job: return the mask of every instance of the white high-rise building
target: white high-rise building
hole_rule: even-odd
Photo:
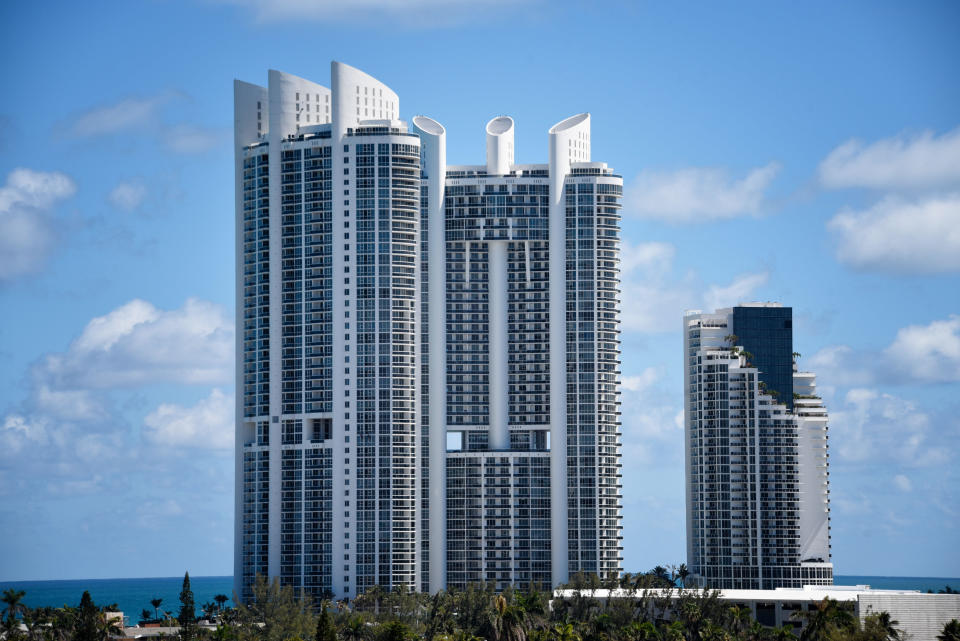
[[[515,165],[513,119],[501,115],[486,126],[486,164],[448,167],[444,126],[425,116],[399,121],[399,97],[384,84],[356,69],[334,61],[329,88],[273,70],[266,88],[235,80],[237,267],[237,419],[235,579],[238,594],[245,599],[257,573],[314,594],[353,597],[374,585],[434,591],[475,581],[552,586],[578,572],[619,573],[621,564],[619,375],[619,212],[623,181],[603,163],[590,162],[590,115],[579,113],[550,129],[548,164]]]
[[[792,344],[792,310],[773,303],[741,305],[711,313],[690,312],[684,316],[685,439],[687,507],[687,566],[701,584],[720,589],[764,589],[833,584],[833,567],[830,561],[827,412],[816,393],[815,374],[797,371]]]

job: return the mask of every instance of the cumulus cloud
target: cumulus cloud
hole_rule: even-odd
[[[847,210],[840,212],[827,225],[837,240],[837,259],[857,269],[916,274],[954,272],[960,270],[960,194],[930,197],[914,202],[892,197],[883,200],[867,210],[859,212]]]
[[[0,188],[0,282],[9,281],[19,276],[38,270],[45,261],[54,244],[56,237],[54,224],[49,217],[49,211],[60,201],[73,195],[76,190],[75,182],[68,176],[59,172],[42,172],[19,167],[9,173],[5,185]]]
[[[622,322],[624,331],[658,332],[671,331],[680,329],[683,311],[689,309],[711,309],[732,305],[752,298],[755,291],[763,286],[770,276],[765,272],[742,274],[725,284],[703,285],[692,272],[681,278],[673,277],[674,267],[675,247],[668,243],[657,242],[634,244],[624,241],[621,248],[621,284]]]
[[[833,345],[822,348],[806,361],[812,370],[818,372],[820,379],[830,386],[861,386],[882,383],[943,383],[960,382],[960,315],[950,315],[947,319],[931,321],[928,325],[912,325],[899,329],[893,341],[886,347],[880,350],[856,350],[847,345]]]
[[[623,376],[621,382],[621,386],[624,391],[639,392],[644,391],[651,387],[661,376],[657,369],[653,367],[647,367],[640,375]]]
[[[679,397],[670,394],[664,386],[666,374],[662,367],[647,367],[639,375],[627,375],[622,378],[622,390],[629,393],[622,394],[623,451],[624,459],[647,462],[677,460],[682,453],[683,414]]]
[[[228,138],[223,131],[199,127],[191,125],[181,124],[168,128],[162,133],[163,143],[170,150],[178,153],[189,154],[196,154],[205,152],[217,146],[226,142]]]
[[[849,140],[832,151],[819,165],[819,175],[821,183],[829,188],[862,187],[878,189],[923,188],[948,186],[960,184],[960,127],[937,137],[931,130],[915,135],[903,134],[869,144],[856,140]]]
[[[762,207],[766,191],[779,171],[778,163],[771,163],[765,166],[753,169],[741,178],[732,178],[726,170],[711,168],[688,168],[670,172],[642,171],[627,187],[624,198],[624,210],[644,218],[658,219],[678,223],[693,223],[733,218],[746,215],[758,215]]]
[[[0,457],[14,457],[20,454],[22,450],[32,445],[45,445],[48,439],[46,422],[39,420],[35,420],[19,414],[10,414],[5,417],[0,430]]]
[[[904,492],[908,492],[912,491],[913,487],[911,480],[906,476],[902,474],[899,474],[894,476],[893,480],[896,487],[900,490]]]
[[[186,407],[174,404],[162,404],[144,418],[144,435],[147,441],[160,446],[226,449],[233,447],[234,441],[234,399],[215,388],[209,396],[191,407]]]
[[[157,95],[145,97],[129,97],[118,102],[93,108],[78,115],[72,123],[71,131],[75,136],[84,137],[97,136],[125,131],[133,128],[153,125],[158,122],[160,109],[174,97],[169,92]]]
[[[870,388],[855,388],[848,391],[841,406],[831,410],[831,453],[848,461],[892,462],[915,467],[924,467],[946,463],[955,457],[948,435],[931,428],[931,416],[918,408],[915,402]]]
[[[883,353],[901,371],[918,381],[941,382],[960,382],[960,316],[952,315],[946,320],[934,321],[927,325],[912,325],[899,330],[894,341]]]
[[[804,367],[817,373],[819,384],[826,386],[852,386],[868,385],[875,382],[877,375],[877,355],[869,351],[858,351],[847,345],[831,345],[821,349],[805,360]]]
[[[234,324],[226,317],[222,308],[206,301],[190,298],[181,309],[162,310],[143,300],[134,300],[101,317],[92,319],[66,352],[47,355],[33,370],[34,378],[57,389],[87,389],[127,387],[159,382],[210,384],[229,382],[232,378]]]
[[[132,180],[130,181],[122,181],[115,186],[108,195],[108,200],[113,206],[122,211],[131,212],[139,208],[146,196],[147,192],[145,185],[140,180]]]
[[[166,108],[177,101],[188,97],[173,90],[146,97],[129,97],[114,103],[95,107],[78,115],[68,126],[69,135],[80,138],[103,136],[123,133],[135,129],[141,136],[150,135],[167,149],[176,153],[194,154],[204,152],[228,140],[225,132],[183,122],[170,124],[164,117]]]
[[[732,306],[750,298],[752,293],[767,283],[770,275],[766,272],[738,275],[732,282],[723,286],[712,284],[704,295],[704,307],[709,310]]]
[[[453,22],[473,16],[490,7],[526,4],[531,2],[522,0],[359,0],[347,3],[336,0],[219,0],[224,3],[232,4],[252,10],[258,21],[267,22],[308,20],[322,22],[363,18],[369,20],[371,15],[379,15],[420,27]],[[415,24],[410,18],[421,18]],[[428,24],[422,24],[422,20],[427,20]]]

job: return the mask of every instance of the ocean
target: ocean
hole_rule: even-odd
[[[117,604],[124,613],[130,626],[135,624],[144,609],[154,612],[150,601],[155,598],[162,598],[161,611],[170,611],[175,617],[179,610],[179,594],[182,587],[182,577],[166,577],[162,578],[139,578],[39,581],[0,581],[0,592],[10,588],[26,591],[23,601],[29,607],[74,605],[78,604],[84,590],[89,591],[95,603],[99,605]],[[859,576],[847,575],[837,575],[834,582],[838,585],[868,585],[876,589],[905,589],[925,591],[942,589],[947,585],[960,590],[960,578]],[[191,577],[191,584],[198,612],[202,604],[214,601],[214,595],[223,594],[230,598],[226,605],[232,605],[233,589],[233,576]]]
[[[179,595],[182,588],[183,577],[66,580],[44,581],[0,581],[0,592],[10,588],[25,591],[23,603],[29,607],[78,605],[84,591],[89,591],[94,603],[101,606],[116,603],[125,616],[128,625],[136,625],[142,610],[147,609],[153,617],[154,609],[150,602],[155,598],[163,599],[160,607],[161,617],[164,610],[177,616],[180,606]],[[233,605],[233,576],[191,576],[191,585],[198,614],[203,603],[213,602],[216,595],[224,593],[229,599],[224,606]]]

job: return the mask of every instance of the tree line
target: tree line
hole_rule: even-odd
[[[188,574],[184,579],[176,622],[181,641],[520,641],[907,641],[895,620],[886,612],[872,613],[860,620],[851,604],[825,599],[808,611],[794,612],[795,621],[806,623],[798,636],[792,624],[770,629],[758,623],[746,607],[721,600],[719,591],[683,587],[683,569],[657,567],[649,572],[603,580],[593,575],[576,575],[565,587],[570,595],[551,600],[551,593],[534,588],[496,590],[492,582],[445,590],[433,595],[409,591],[400,586],[389,591],[375,585],[352,601],[315,601],[291,587],[257,576],[250,601],[224,608],[225,598],[203,608],[216,627],[200,627]],[[104,641],[123,632],[108,614],[114,606],[97,607],[85,592],[78,607],[29,609],[21,603],[24,593],[6,590],[2,638],[12,641]],[[947,623],[938,637],[939,641],[960,641],[960,620]],[[626,591],[621,599],[593,599],[591,589],[620,588]],[[155,619],[159,618],[159,603],[155,603]]]

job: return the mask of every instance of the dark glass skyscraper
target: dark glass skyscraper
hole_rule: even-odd
[[[759,380],[765,385],[767,391],[791,411],[793,407],[793,366],[792,307],[744,306],[732,307],[733,317],[732,333],[738,337],[736,343],[752,355],[750,362],[757,368]]]

